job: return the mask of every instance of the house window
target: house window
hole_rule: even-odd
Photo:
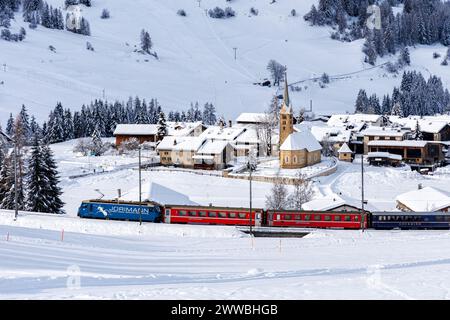
[[[287,155],[285,158],[285,162],[288,163],[289,163],[289,158]]]
[[[297,163],[297,158],[295,155],[293,158],[293,163]]]

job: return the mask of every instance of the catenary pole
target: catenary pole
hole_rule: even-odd
[[[141,167],[141,146],[139,146],[139,224],[142,225],[142,208],[141,210],[142,202],[142,187],[141,172],[142,168]]]
[[[362,210],[361,225],[362,232],[364,232],[364,220],[365,216],[364,203],[365,205],[364,196],[364,151],[361,155],[361,206]]]

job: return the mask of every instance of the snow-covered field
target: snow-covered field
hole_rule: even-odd
[[[66,231],[62,242],[61,233],[55,226],[58,220],[75,220],[76,218],[53,218],[50,224],[48,217],[31,215],[19,217],[17,222],[11,221],[10,213],[0,212],[0,299],[255,299],[450,299],[450,233],[446,231],[414,231],[410,232],[388,231],[335,231],[313,230],[311,234],[300,239],[250,238],[240,234],[232,227],[145,225],[140,232],[137,224],[121,223],[119,229],[115,222],[82,220],[74,223],[87,229],[73,228],[76,232]],[[108,227],[108,235],[103,234]]]
[[[39,120],[44,120],[59,100],[66,107],[77,109],[96,98],[127,100],[130,95],[148,98],[156,97],[166,109],[187,109],[191,101],[213,102],[219,114],[233,120],[242,112],[260,112],[266,109],[276,89],[256,86],[252,83],[269,76],[266,67],[270,58],[288,66],[288,78],[291,83],[320,76],[324,71],[330,75],[353,74],[341,80],[332,81],[324,90],[311,81],[301,82],[302,92],[291,93],[295,109],[309,106],[309,101],[313,98],[315,114],[353,111],[357,92],[361,87],[380,96],[392,91],[392,87],[399,84],[401,78],[388,75],[378,68],[372,69],[363,63],[362,42],[344,43],[330,39],[331,28],[311,27],[301,18],[318,0],[289,0],[276,2],[253,0],[230,3],[238,15],[231,19],[211,19],[205,15],[205,9],[225,5],[224,0],[203,0],[199,8],[197,0],[133,0],[124,5],[122,0],[95,0],[91,8],[84,8],[83,14],[90,23],[92,36],[88,37],[64,31],[46,29],[40,26],[35,30],[29,29],[17,13],[11,29],[15,32],[21,25],[27,29],[27,38],[21,43],[0,41],[0,83],[0,121],[3,125],[10,112],[18,112],[23,102]],[[442,77],[444,85],[448,87],[450,72],[431,56],[434,51],[444,54],[447,48],[440,46],[418,47],[411,49],[412,69],[417,69],[427,76],[432,73]],[[160,60],[133,52],[142,27],[149,31]],[[100,19],[102,8],[109,8],[111,19]],[[55,7],[63,7],[63,0],[46,0]],[[259,16],[249,16],[250,6],[259,9]],[[187,12],[187,17],[180,17],[175,13],[182,8]],[[95,52],[86,50],[86,40],[94,46]],[[288,16],[294,7],[298,17]],[[49,51],[49,45],[54,45],[56,52]],[[233,48],[238,48],[236,61]],[[379,59],[380,65],[387,59]]]

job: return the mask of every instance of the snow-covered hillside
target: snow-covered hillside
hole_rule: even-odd
[[[256,81],[268,77],[266,66],[270,58],[288,66],[289,81],[293,82],[319,76],[324,72],[333,75],[356,73],[341,80],[332,81],[327,88],[321,89],[317,83],[309,82],[300,83],[304,90],[293,94],[293,101],[296,108],[309,106],[309,99],[314,99],[314,112],[319,113],[353,112],[356,95],[360,87],[379,94],[389,93],[394,85],[398,85],[399,79],[384,75],[384,71],[364,65],[361,50],[362,41],[343,43],[330,39],[331,28],[325,27],[311,27],[302,18],[316,0],[280,0],[273,4],[260,0],[234,1],[230,4],[237,13],[236,17],[229,19],[213,19],[205,16],[205,10],[218,5],[223,7],[227,4],[221,0],[202,0],[200,8],[197,0],[134,0],[125,2],[120,0],[94,0],[92,8],[84,8],[83,14],[90,23],[92,36],[88,37],[64,31],[46,29],[40,26],[35,30],[29,29],[23,21],[20,13],[16,13],[16,20],[12,25],[13,31],[25,25],[28,37],[21,43],[0,41],[0,83],[0,118],[3,125],[9,112],[17,112],[23,102],[32,113],[37,115],[39,120],[44,120],[57,101],[62,101],[65,107],[79,109],[82,103],[89,103],[92,99],[101,98],[126,100],[131,94],[147,98],[157,97],[166,110],[185,110],[191,101],[210,102],[215,104],[219,114],[232,119],[243,111],[261,111],[266,109],[275,89],[252,85]],[[444,53],[445,47],[419,47],[411,52],[412,68],[420,70],[428,77],[429,71],[442,77],[446,86],[450,78],[450,72],[437,61],[432,59],[432,51]],[[160,60],[133,52],[142,27],[149,31]],[[100,19],[102,8],[109,8],[111,19]],[[63,7],[63,0],[48,0],[53,6]],[[256,16],[250,16],[249,7],[256,7],[260,13]],[[176,11],[182,8],[187,12],[187,17],[177,16]],[[86,41],[92,42],[95,52],[86,50]],[[293,7],[298,12],[296,17],[289,16]],[[49,45],[56,47],[56,52],[49,51]],[[238,48],[236,61],[233,48]]]

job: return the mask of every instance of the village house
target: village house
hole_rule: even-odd
[[[450,119],[443,116],[428,116],[424,117],[412,116],[405,118],[396,117],[392,116],[390,118],[392,122],[404,128],[407,128],[411,131],[415,130],[417,124],[419,124],[419,128],[422,133],[424,140],[433,141],[450,141]]]
[[[364,150],[364,154],[367,154],[369,151],[368,145],[370,141],[380,141],[378,140],[387,141],[401,141],[406,140],[409,131],[405,131],[399,128],[377,127],[369,127],[359,132],[363,136]]]
[[[152,143],[156,143],[158,139],[157,138],[157,124],[118,124],[113,134],[116,140],[116,146],[120,146],[124,142],[133,139],[137,139],[140,144],[148,142]]]
[[[444,161],[444,156],[442,150],[442,144],[430,141],[402,140],[404,141],[392,140],[373,140],[368,143],[368,148],[370,153],[377,152],[383,152],[401,156],[403,162],[407,163],[414,169],[428,168],[433,169]]]
[[[228,163],[231,162],[234,157],[234,149],[232,145],[227,141],[220,141],[206,140],[196,152],[194,156],[192,157],[194,161],[194,169],[199,169],[220,170],[226,168]]]
[[[396,167],[401,165],[402,163],[402,155],[392,154],[388,152],[369,152],[367,156],[368,161],[370,165],[379,166],[391,166]]]
[[[156,149],[159,154],[160,158],[160,164],[167,166],[176,166],[188,168],[194,168],[194,156],[199,148],[205,143],[206,139],[201,137],[182,137],[166,136],[158,145]]]
[[[256,126],[267,122],[267,117],[269,116],[265,113],[241,113],[236,120],[236,124],[241,125],[247,126],[248,125],[252,125]]]
[[[337,114],[331,116],[327,123],[330,126],[356,125],[366,124],[372,126],[379,126],[383,125],[386,120],[381,115],[367,114]]]
[[[396,197],[397,208],[402,211],[407,212],[450,212],[450,193],[431,187],[427,187],[423,188],[419,187],[419,189],[404,193]]]
[[[309,130],[305,128],[306,129],[296,132],[294,131],[293,122],[293,111],[289,96],[287,79],[285,75],[285,86],[283,104],[280,113],[280,142],[280,150],[279,155],[280,163],[280,167],[286,169],[297,169],[316,164],[321,162],[321,153],[322,147]]]
[[[157,133],[159,127],[155,124],[118,124],[113,134],[116,139],[116,146],[120,146],[125,141],[132,139],[137,139],[141,144],[147,142],[156,144],[158,141]],[[167,126],[168,136],[198,136],[207,128],[200,122],[185,123],[183,122],[167,122]]]
[[[343,212],[361,212],[362,206],[360,202],[352,200],[345,200],[335,194],[332,198],[321,198],[312,200],[303,204],[302,207],[303,210],[312,211],[320,211]],[[364,209],[369,210],[376,211],[374,210],[378,210],[372,206],[367,204]]]

